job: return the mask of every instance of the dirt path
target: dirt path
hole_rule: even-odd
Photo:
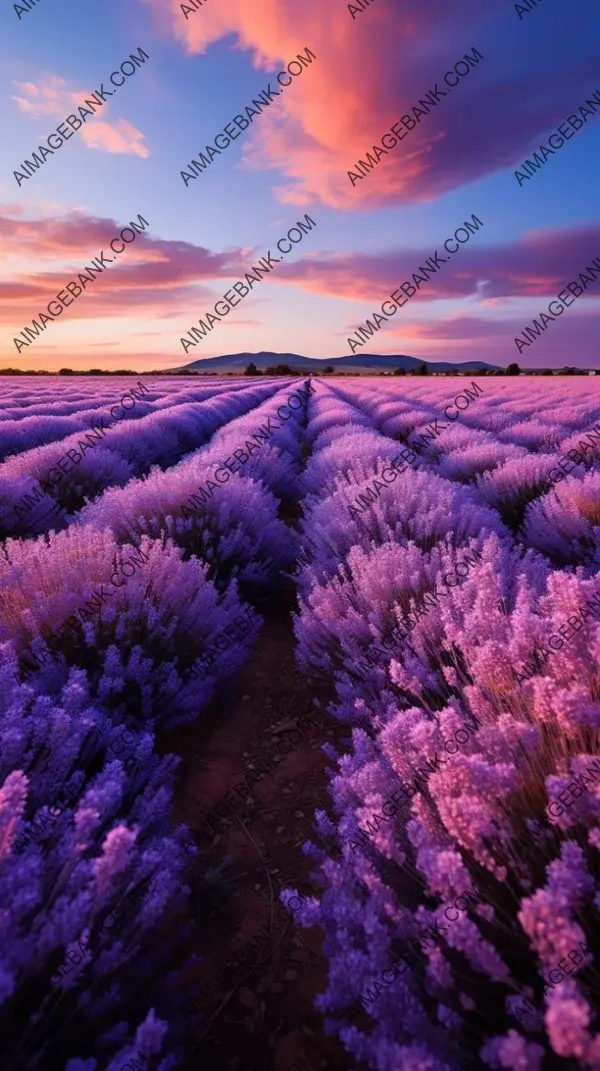
[[[205,1009],[209,1023],[193,1038],[184,1071],[223,1069],[288,1071],[297,1060],[301,1067],[345,1071],[350,1065],[342,1047],[323,1032],[321,1015],[313,1009],[313,997],[325,988],[328,964],[321,953],[321,930],[296,927],[292,914],[279,909],[278,891],[288,885],[304,889],[309,883],[309,862],[300,850],[303,842],[312,836],[313,810],[330,805],[325,770],[328,760],[320,749],[324,742],[339,744],[349,733],[325,713],[331,692],[299,673],[294,662],[294,639],[290,618],[290,599],[286,605],[268,610],[256,648],[229,703],[214,706],[196,723],[169,736],[166,749],[182,756],[174,817],[192,825],[204,866],[231,861],[225,872],[226,889],[216,884],[214,902],[209,918],[202,907],[197,950],[204,958],[197,970],[198,1005]],[[207,831],[205,817],[243,777],[256,780],[245,803],[238,802],[235,812]],[[277,742],[304,720],[304,736],[281,756]],[[297,731],[287,738],[293,742],[300,735]]]

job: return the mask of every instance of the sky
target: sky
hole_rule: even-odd
[[[600,281],[585,271],[600,254],[600,221],[597,208],[600,113],[584,103],[600,93],[600,9],[589,0],[510,3],[506,0],[374,0],[363,8],[336,0],[187,0],[106,0],[97,5],[68,0],[4,1],[0,10],[0,120],[4,134],[0,183],[0,369],[172,369],[213,355],[264,350],[320,357],[403,353],[427,361],[481,360],[504,367],[514,360],[522,367],[600,367],[597,346]],[[66,308],[41,325],[39,314],[103,251],[140,214],[148,225]],[[282,260],[192,347],[180,341],[268,253]],[[23,166],[101,85],[114,93],[29,175]],[[359,345],[356,333],[407,280],[416,293]],[[566,137],[528,178],[521,165],[561,126]],[[253,120],[221,154],[206,152],[237,114]],[[315,225],[282,257],[275,246],[307,213]],[[147,56],[116,90],[108,78],[140,47]],[[572,281],[583,291],[560,315],[548,315],[548,305]],[[436,252],[448,260],[417,289],[411,277]],[[519,347],[514,340],[544,312],[543,332]],[[451,236],[475,215],[482,225],[461,246]],[[373,151],[393,125],[405,137],[385,153]],[[270,85],[271,103],[253,116],[244,110]],[[276,76],[308,48],[315,58],[282,75],[283,90]],[[189,164],[203,153],[211,162],[192,179]],[[447,238],[458,251],[450,257],[442,249]]]

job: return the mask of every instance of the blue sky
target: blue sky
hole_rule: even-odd
[[[520,20],[513,4],[497,2],[487,8],[462,0],[450,12],[437,0],[426,8],[380,0],[353,20],[345,4],[305,0],[301,9],[280,0],[210,0],[186,21],[174,0],[150,0],[83,6],[68,0],[45,0],[19,20],[10,4],[0,11],[2,108],[5,143],[0,215],[5,237],[3,367],[170,367],[220,353],[268,349],[328,357],[351,353],[347,340],[418,265],[475,212],[485,226],[436,279],[363,346],[362,353],[407,353],[426,360],[519,360],[522,366],[596,365],[598,298],[593,287],[520,356],[513,339],[600,251],[595,164],[600,158],[600,125],[595,117],[520,188],[512,173],[600,84],[594,52],[600,29],[600,13],[589,3],[578,4],[578,17],[566,19],[564,5],[548,0]],[[307,211],[317,226],[275,272],[187,355],[179,339]],[[14,343],[50,301],[139,212],[149,223],[148,232],[29,346]],[[308,47],[317,57],[252,126],[186,189],[179,172],[298,54]],[[354,187],[346,175],[394,123],[474,46],[484,57],[434,111]],[[140,46],[150,57],[95,116],[19,187],[13,175],[66,116]]]

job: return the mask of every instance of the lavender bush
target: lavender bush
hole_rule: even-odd
[[[8,1070],[117,1071],[140,1051],[161,1071],[179,1066],[183,1025],[180,1002],[190,876],[199,870],[187,830],[168,828],[176,760],[157,756],[154,735],[202,714],[214,716],[257,640],[260,617],[251,609],[272,594],[283,577],[296,574],[298,605],[293,621],[299,668],[334,685],[330,714],[352,729],[351,745],[328,746],[330,788],[318,808],[313,842],[306,845],[314,889],[295,916],[322,927],[329,972],[318,1006],[350,1055],[376,1071],[451,1071],[468,1066],[530,1070],[600,1067],[600,1041],[596,1016],[599,814],[600,620],[582,608],[600,593],[598,444],[591,434],[600,406],[581,382],[485,381],[485,393],[421,451],[414,464],[356,517],[347,509],[416,432],[438,419],[466,381],[317,380],[314,395],[228,480],[199,502],[199,490],[304,380],[240,380],[218,384],[160,380],[135,416],[116,425],[57,492],[56,514],[40,521],[41,502],[14,526],[14,504],[79,435],[79,425],[111,397],[106,384],[66,383],[59,392],[11,383],[13,424],[0,420],[6,442],[23,452],[2,464],[0,584],[0,892],[3,902],[0,989]],[[550,488],[549,472],[569,449],[582,454],[572,473]],[[582,623],[559,644],[548,644],[569,619]],[[576,967],[557,982],[555,970],[570,958]],[[216,642],[232,628],[239,638],[232,644]],[[298,545],[312,548],[295,570]]]
[[[232,624],[242,611],[234,581],[220,594],[207,577],[208,567],[194,558],[183,562],[183,551],[168,541],[142,539],[138,549],[130,545],[119,546],[111,533],[88,526],[73,526],[65,532],[50,536],[48,542],[24,543],[8,540],[0,564],[0,590],[16,583],[4,597],[1,618],[5,635],[9,634],[22,671],[35,678],[36,685],[52,692],[64,686],[71,665],[84,669],[90,690],[120,722],[132,708],[141,717],[165,725],[195,718],[214,696],[217,687],[235,676],[248,656],[248,649],[258,631],[258,618],[250,625],[245,642],[221,653],[202,675],[190,677],[195,661],[210,638]],[[60,635],[58,631],[72,616],[76,626]]]
[[[183,828],[166,833],[176,763],[174,756],[160,759],[153,754],[151,734],[133,733],[128,760],[121,761],[109,753],[114,726],[101,707],[91,701],[84,672],[73,670],[64,686],[54,696],[14,680],[15,658],[7,644],[0,649],[0,898],[2,903],[0,967],[0,1018],[3,1028],[3,1066],[11,1069],[63,1066],[69,1056],[75,1066],[93,1067],[144,1037],[148,1052],[158,1054],[163,1050],[170,1015],[176,1025],[175,1003],[168,984],[158,982],[137,995],[126,982],[131,972],[175,982],[185,957],[182,935],[170,949],[156,941],[156,931],[181,912],[186,893],[185,872],[192,845]],[[157,1065],[165,1069],[173,1064],[163,1060]],[[78,1065],[74,1057],[93,1060]]]

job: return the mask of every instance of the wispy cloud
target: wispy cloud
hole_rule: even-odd
[[[585,266],[592,264],[600,249],[600,226],[596,222],[576,227],[528,231],[509,244],[485,244],[484,229],[454,257],[440,251],[447,260],[412,299],[412,306],[444,298],[474,298],[478,304],[500,306],[517,297],[553,297],[571,280],[577,281]],[[321,254],[282,265],[276,281],[295,283],[314,293],[380,304],[393,289],[412,276],[432,253],[431,248],[401,249],[372,254],[359,253]],[[588,287],[585,298],[600,297],[600,283]]]
[[[77,109],[92,94],[87,90],[69,89],[68,84],[65,80],[55,75],[41,77],[37,84],[30,82],[12,82],[21,95],[10,94],[20,110],[32,118],[52,117],[63,121],[68,114],[78,115]],[[87,118],[79,132],[87,148],[113,153],[136,155],[145,159],[151,154],[144,143],[145,135],[124,119],[109,120],[95,116]],[[106,102],[102,108],[110,106]]]
[[[542,135],[560,123],[597,86],[597,59],[585,41],[560,64],[560,78],[553,78],[543,46],[535,57],[518,31],[512,5],[485,5],[476,0],[463,0],[458,6],[443,0],[431,0],[426,4],[374,3],[356,22],[350,18],[347,4],[309,0],[287,5],[270,0],[230,0],[204,5],[198,15],[183,19],[180,0],[145,0],[161,33],[179,41],[189,56],[205,53],[214,42],[231,42],[234,49],[247,51],[256,70],[275,74],[307,46],[317,58],[276,101],[276,105],[249,134],[244,149],[243,166],[279,169],[283,180],[276,193],[282,203],[308,204],[319,201],[332,207],[363,210],[377,206],[429,200],[504,168],[517,166],[543,139]],[[356,189],[346,174],[401,117],[438,83],[445,93],[454,92],[453,102],[444,98]],[[443,75],[476,45],[483,57],[459,90],[448,90]],[[504,64],[493,61],[501,42],[510,58],[510,79]]]
[[[102,319],[113,317],[143,317],[156,320],[180,317],[184,323],[213,305],[224,288],[222,279],[243,276],[248,259],[239,248],[218,252],[186,242],[161,239],[142,234],[102,275],[95,278],[85,297],[70,306],[68,319]],[[6,214],[0,205],[0,244],[5,250],[5,266],[0,284],[0,322],[12,324],[18,332],[72,278],[103,249],[108,254],[108,244],[125,223],[74,212],[60,218],[23,219]],[[50,262],[43,271],[11,267],[9,256],[19,265],[23,259],[30,264],[34,250],[36,259]]]

